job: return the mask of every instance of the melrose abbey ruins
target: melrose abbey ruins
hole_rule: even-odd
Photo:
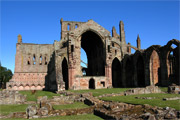
[[[16,45],[15,68],[14,74],[11,80],[7,84],[7,89],[12,90],[41,90],[58,91],[70,89],[76,90],[83,89],[92,89],[126,87],[143,87],[151,85],[164,86],[168,86],[172,84],[180,85],[179,67],[180,41],[175,39],[170,40],[165,46],[153,45],[146,49],[141,49],[141,42],[139,36],[137,38],[137,45],[136,47],[126,42],[125,36],[124,25],[121,20],[119,24],[119,35],[116,31],[115,27],[112,28],[112,36],[110,32],[92,20],[86,22],[64,21],[60,19],[61,27],[61,41],[56,41],[52,44],[43,44],[23,43],[21,35],[18,35],[18,41]],[[87,68],[81,66],[81,47],[87,53]],[[131,49],[135,50],[135,54],[131,54]]]

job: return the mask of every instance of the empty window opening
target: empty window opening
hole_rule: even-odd
[[[27,64],[30,65],[30,57],[28,57],[28,59]]]
[[[87,67],[88,67],[87,61],[87,57],[86,53],[82,47],[81,49],[81,64],[82,72],[83,76],[86,76],[87,74],[87,69],[88,71]]]
[[[89,81],[89,89],[95,89],[95,81],[92,77]]]
[[[108,52],[110,52],[110,45],[108,45]]]
[[[67,25],[67,30],[70,31],[70,24]]]
[[[40,65],[42,65],[42,55],[40,55],[39,62]]]
[[[44,57],[45,65],[47,65],[47,56]]]
[[[105,86],[105,82],[103,81],[101,81],[101,84],[104,88]]]
[[[115,50],[115,55],[117,55],[117,50]]]
[[[112,43],[112,47],[114,47],[114,43]]]
[[[33,58],[33,65],[37,64],[36,63],[36,58],[34,53]]]
[[[74,45],[71,45],[71,52],[74,52]]]
[[[79,27],[78,26],[76,23],[75,28],[75,29]]]

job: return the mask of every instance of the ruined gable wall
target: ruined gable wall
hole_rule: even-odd
[[[17,43],[16,48],[16,54],[15,67],[15,71],[13,76],[9,83],[7,83],[7,87],[8,89],[19,90],[40,90],[44,88],[45,78],[47,74],[48,67],[47,66],[49,62],[51,55],[52,54],[54,50],[53,45],[45,44],[37,44]]]
[[[25,43],[21,44],[17,44],[16,60],[15,67],[15,73],[18,72],[25,72],[44,73],[42,72],[46,73],[47,71],[47,65],[49,62],[51,55],[53,51],[53,45],[44,44],[40,45],[41,44],[28,44]],[[29,60],[29,64],[28,62]]]

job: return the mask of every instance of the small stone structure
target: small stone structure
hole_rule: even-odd
[[[117,87],[143,87],[151,85],[166,86],[170,85],[172,83],[179,85],[179,61],[180,41],[175,39],[170,40],[165,46],[153,45],[146,49],[141,49],[141,41],[138,34],[136,41],[138,45],[136,47],[126,42],[124,24],[121,20],[119,23],[119,35],[116,31],[115,27],[112,27],[112,36],[108,30],[107,30],[93,20],[88,20],[87,22],[65,21],[62,19],[60,20],[61,26],[61,36],[60,40],[55,40],[53,44],[43,44],[23,43],[22,36],[18,34],[18,42],[16,46],[15,69],[13,77],[7,85],[7,89],[12,90],[40,90],[45,89],[51,91],[59,91],[67,89],[72,89],[76,90],[81,89],[93,89]],[[88,67],[81,67],[81,48],[86,52],[88,63],[85,63]],[[131,48],[137,51],[133,54],[131,54]]]
[[[24,104],[22,103],[26,102],[26,96],[25,96],[21,94],[17,91],[6,90],[2,90],[1,92],[0,90],[0,104]]]
[[[168,86],[168,93],[171,93],[180,94],[180,86],[174,85],[170,86]]]

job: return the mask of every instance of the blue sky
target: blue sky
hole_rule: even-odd
[[[144,49],[154,44],[164,45],[170,40],[174,38],[179,40],[179,8],[180,4],[179,1],[97,1],[87,2],[79,1],[52,1],[25,1],[1,1],[1,17],[0,48],[0,60],[2,65],[14,71],[15,63],[15,55],[16,51],[17,35],[21,34],[24,43],[51,44],[53,44],[54,40],[60,40],[60,19],[62,18],[66,21],[87,21],[90,19],[92,19],[99,24],[111,32],[113,26],[115,26],[118,33],[119,33],[119,21],[122,20],[125,26],[125,30],[126,42],[130,42],[132,45],[136,46],[136,42],[137,34],[141,35],[140,36],[141,42],[141,47]]]

